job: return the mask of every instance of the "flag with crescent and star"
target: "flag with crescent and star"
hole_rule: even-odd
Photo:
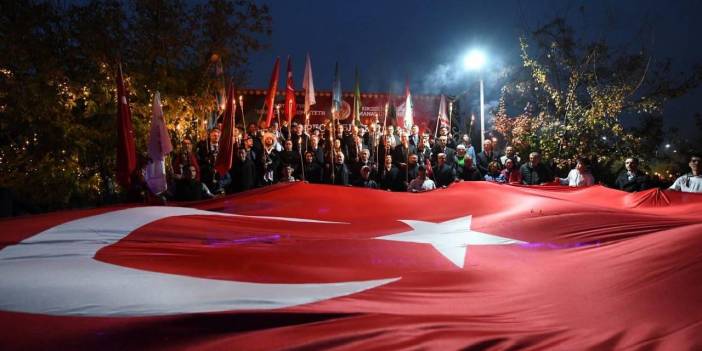
[[[615,349],[688,350],[702,348],[702,261],[699,256],[702,245],[702,196],[655,189],[632,194],[599,186],[585,188],[509,186],[486,182],[464,182],[426,193],[396,193],[349,187],[335,187],[298,182],[278,185],[188,205],[172,206],[117,206],[51,213],[1,221],[0,240],[0,344],[5,349],[187,349],[206,350],[351,349],[424,349],[428,350],[505,349],[610,350]]]

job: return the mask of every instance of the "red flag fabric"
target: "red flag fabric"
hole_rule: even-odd
[[[295,91],[293,77],[291,57],[288,55],[287,68],[286,95],[285,102],[285,112],[287,120],[288,126],[292,126],[292,120],[295,115],[297,110],[295,98]]]
[[[267,112],[266,121],[266,125],[269,129],[273,116],[273,112],[275,105],[275,98],[277,90],[279,73],[280,67],[280,58],[276,58],[275,62],[274,67],[270,81],[268,92],[266,99]]]
[[[117,87],[117,158],[116,180],[123,188],[128,188],[131,183],[131,176],[136,168],[136,153],[134,132],[132,123],[127,90],[124,83],[121,65],[119,65],[116,79]]]
[[[215,169],[220,176],[224,176],[232,166],[233,155],[234,151],[234,133],[235,123],[234,119],[236,112],[236,102],[235,104],[236,95],[233,82],[230,80],[227,90],[227,95],[223,119],[222,134],[220,144],[221,145],[215,163]]]
[[[362,189],[300,183],[278,185],[183,207],[117,207],[54,213],[2,221],[0,253],[0,345],[14,349],[225,349],[248,350],[299,349],[431,349],[524,349],[607,350],[616,349],[689,350],[702,348],[702,262],[699,249],[702,245],[702,195],[653,190],[631,194],[597,186],[586,188],[548,187],[519,187],[483,182],[465,182],[427,193],[392,193]],[[464,201],[481,198],[491,201]]]

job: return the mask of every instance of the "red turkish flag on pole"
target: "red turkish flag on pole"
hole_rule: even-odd
[[[125,189],[131,185],[131,176],[136,168],[136,156],[135,139],[128,98],[128,92],[125,86],[122,73],[121,64],[119,64],[117,78],[116,76],[117,90],[117,161],[116,180]]]
[[[268,92],[266,99],[267,112],[266,121],[266,128],[269,128],[274,115],[275,99],[277,90],[279,73],[280,67],[280,58],[276,58],[275,62],[274,67],[270,81]]]
[[[512,349],[605,350],[618,349],[697,350],[702,346],[702,262],[699,255],[702,244],[702,195],[657,190],[629,193],[598,186],[584,188],[511,186],[485,182],[463,182],[423,194],[388,192],[346,187],[334,187],[298,182],[278,185],[185,206],[124,206],[60,212],[0,221],[0,344],[6,349],[137,349],[157,348],[206,350],[339,349]],[[466,202],[465,198],[488,198],[492,201]],[[427,204],[452,204],[428,210]]]
[[[292,57],[288,56],[287,67],[286,95],[285,102],[285,111],[289,129],[292,124],[292,120],[296,112],[295,90],[294,87],[293,75],[291,58]]]
[[[226,172],[228,172],[232,165],[234,145],[234,118],[236,111],[236,106],[235,99],[236,95],[233,82],[230,80],[227,90],[227,96],[225,105],[225,109],[223,117],[222,135],[220,143],[220,149],[218,153],[215,165],[215,169],[220,176],[224,176]]]

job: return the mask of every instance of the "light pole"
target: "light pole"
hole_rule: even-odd
[[[480,94],[480,124],[481,144],[481,148],[484,144],[485,139],[484,114],[484,84],[482,74],[482,68],[486,62],[486,58],[484,53],[477,50],[473,50],[467,54],[464,58],[464,67],[469,70],[479,70]]]

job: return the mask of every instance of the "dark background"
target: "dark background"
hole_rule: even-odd
[[[409,78],[413,94],[448,94],[461,96],[463,113],[478,112],[478,73],[463,71],[461,58],[472,47],[482,48],[489,57],[485,73],[487,111],[496,104],[506,71],[520,66],[518,37],[522,34],[534,29],[558,16],[566,18],[576,31],[576,35],[584,40],[605,38],[609,44],[623,50],[636,51],[645,46],[653,54],[652,63],[670,58],[676,71],[690,72],[695,64],[702,62],[702,50],[700,43],[699,15],[702,11],[702,1],[417,1],[332,1],[309,0],[305,1],[259,1],[270,6],[273,19],[273,30],[269,48],[251,56],[250,87],[265,88],[276,56],[280,56],[284,67],[286,56],[292,54],[296,89],[301,89],[305,53],[311,54],[316,90],[330,90],[335,62],[340,64],[343,91],[352,91],[355,66],[360,70],[362,91],[403,93],[405,78]],[[678,127],[689,138],[699,137],[697,129],[685,127],[693,124],[693,115],[701,110],[702,88],[698,88],[687,95],[669,102],[665,110],[665,127]],[[631,125],[637,121],[625,120],[625,124]],[[285,85],[281,75],[280,89]]]

